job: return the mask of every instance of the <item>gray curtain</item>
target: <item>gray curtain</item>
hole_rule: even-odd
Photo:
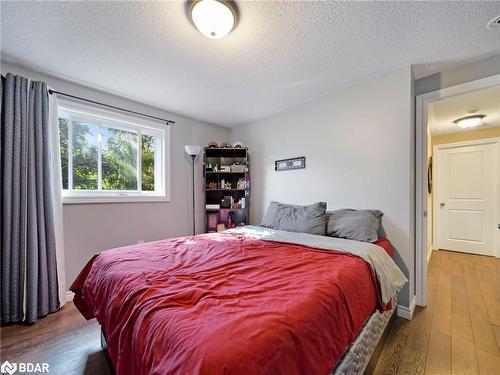
[[[24,322],[31,323],[48,314],[57,311],[59,307],[56,256],[49,148],[49,102],[47,85],[42,82],[31,82],[27,79],[9,73],[2,79],[1,96],[1,118],[0,149],[2,214],[1,219],[1,294],[1,323]]]

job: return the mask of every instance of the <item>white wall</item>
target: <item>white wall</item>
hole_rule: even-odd
[[[413,223],[413,197],[414,185],[410,182],[413,171],[412,82],[411,68],[407,67],[336,94],[331,95],[232,130],[230,135],[233,141],[240,140],[250,147],[252,183],[251,222],[258,224],[265,208],[271,200],[303,204],[322,200],[327,202],[330,210],[345,207],[362,208],[376,208],[384,211],[383,225],[396,250],[395,260],[410,280],[414,280]],[[84,204],[64,206],[66,278],[69,284],[92,255],[102,250],[143,240],[152,240],[190,234],[190,165],[182,147],[189,143],[205,144],[210,140],[223,141],[230,137],[229,129],[203,123],[67,81],[2,63],[2,73],[11,72],[45,81],[55,89],[115,105],[170,118],[177,122],[171,131],[172,149],[172,170],[171,203]],[[274,172],[274,160],[295,156],[306,156],[306,169],[287,172]],[[197,227],[202,230],[204,225],[201,163],[197,162]],[[401,294],[400,304],[408,306],[413,290],[409,291],[407,286]]]
[[[396,248],[395,260],[410,280],[414,280],[413,220],[414,212],[414,186],[411,176],[414,171],[413,143],[414,143],[412,80],[411,69],[407,67],[336,94],[327,96],[237,128],[233,129],[231,135],[233,141],[241,141],[250,148],[252,185],[251,208],[251,223],[258,223],[265,209],[271,200],[300,204],[306,204],[318,201],[327,201],[329,210],[341,208],[375,208],[384,211],[383,224],[389,238]],[[274,172],[274,160],[297,156],[306,156],[306,168],[301,170]],[[401,294],[400,304],[409,306],[409,293],[413,296],[413,281],[410,291],[407,286]]]
[[[159,203],[142,203],[78,204],[64,205],[64,224],[66,280],[69,286],[86,262],[97,252],[114,247],[135,243],[139,240],[154,240],[191,234],[191,169],[190,158],[185,155],[184,145],[189,144],[206,145],[209,140],[223,141],[229,139],[229,129],[204,123],[190,119],[77,84],[8,64],[2,63],[1,70],[3,74],[9,72],[44,81],[57,90],[126,108],[165,117],[177,121],[171,131],[171,201]],[[204,200],[202,178],[202,163],[200,157],[196,163],[197,211],[197,231],[204,231]]]

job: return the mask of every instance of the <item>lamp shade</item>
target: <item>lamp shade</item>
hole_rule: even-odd
[[[185,148],[186,153],[191,156],[195,156],[199,154],[201,150],[201,146],[197,145],[186,145]]]

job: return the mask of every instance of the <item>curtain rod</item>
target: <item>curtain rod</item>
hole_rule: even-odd
[[[171,125],[175,124],[175,121],[170,120],[156,116],[150,115],[135,111],[126,109],[111,105],[100,102],[69,94],[50,89],[48,89],[49,94],[54,94],[64,96],[83,101],[95,104],[106,107],[125,112],[157,120],[166,122],[167,125]]]

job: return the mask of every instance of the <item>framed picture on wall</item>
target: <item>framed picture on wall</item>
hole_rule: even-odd
[[[275,161],[275,171],[283,171],[297,169],[301,169],[305,168],[305,157],[303,156],[304,157],[299,157],[287,159],[284,159]]]

